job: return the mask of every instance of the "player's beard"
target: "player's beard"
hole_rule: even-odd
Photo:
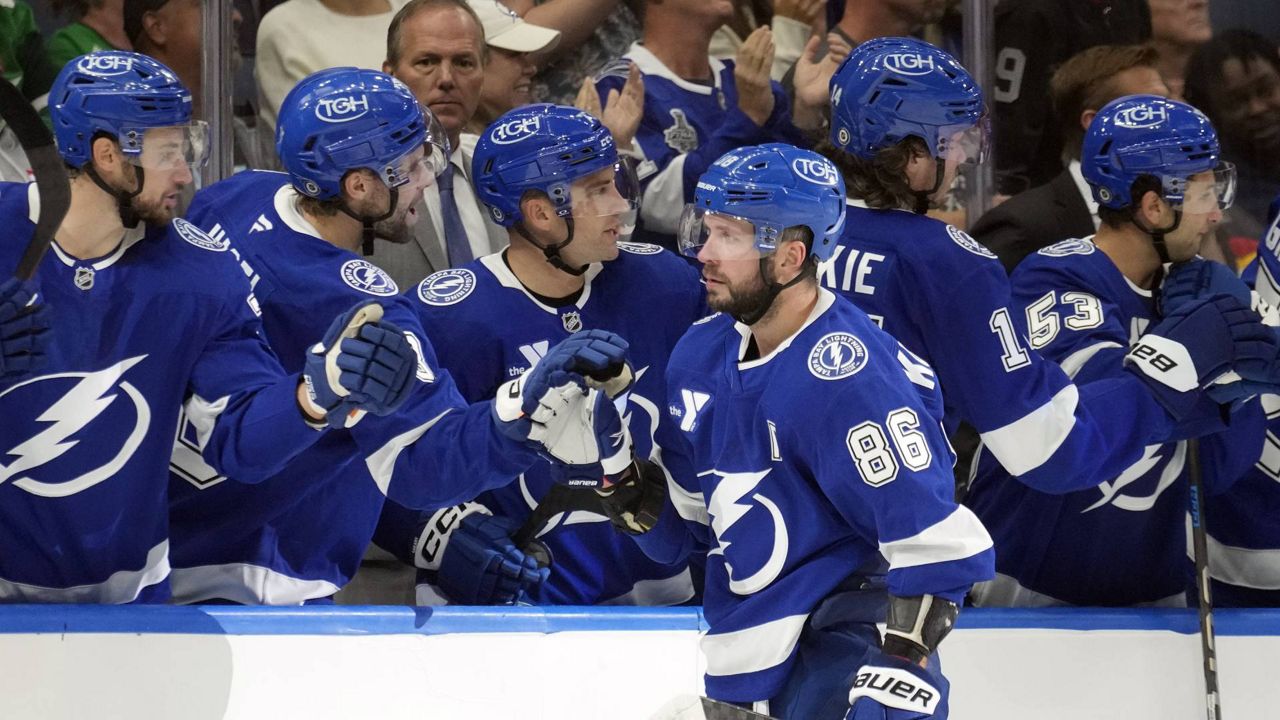
[[[726,282],[723,287],[728,290],[728,298],[718,298],[708,297],[708,303],[712,310],[724,313],[736,318],[756,314],[763,305],[771,300],[769,288],[765,278],[758,273],[748,282],[736,287]]]
[[[375,237],[396,244],[405,244],[412,238],[412,229],[406,221],[407,211],[395,213],[392,217],[376,222],[373,227]]]
[[[131,206],[140,219],[147,224],[156,226],[165,225],[172,221],[176,215],[177,208],[171,209],[164,207],[164,196],[151,200],[144,200],[142,196],[136,196],[131,201]]]

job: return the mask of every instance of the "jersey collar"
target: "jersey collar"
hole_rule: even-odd
[[[708,57],[712,74],[712,85],[707,85],[688,81],[678,76],[638,41],[631,45],[625,56],[637,65],[642,74],[649,76],[660,77],[671,82],[685,91],[702,95],[711,95],[715,92],[721,90],[721,78],[725,65],[720,59]]]
[[[555,316],[559,316],[564,308],[553,308],[540,301],[529,292],[504,262],[500,251],[480,258],[478,262],[486,268],[495,278],[501,286],[519,291],[533,304],[544,311]],[[582,292],[576,302],[572,306],[581,310],[587,303],[591,295],[593,280],[603,269],[603,264],[598,262],[590,265],[584,276],[584,286]]]
[[[287,182],[276,191],[274,198],[274,207],[282,222],[291,229],[298,233],[308,235],[323,240],[319,232],[297,209],[297,205],[300,195],[292,185]]]
[[[833,306],[836,297],[829,290],[819,287],[818,296],[815,306],[806,320],[795,332],[784,340],[769,354],[748,362],[742,362],[741,358],[745,355],[751,336],[750,327],[741,323],[735,322],[734,329],[741,335],[737,357],[739,358],[738,369],[743,371],[764,365],[787,349],[794,340],[799,336],[822,315]]]

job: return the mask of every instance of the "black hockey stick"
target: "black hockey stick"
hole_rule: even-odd
[[[599,497],[592,488],[575,488],[561,484],[554,484],[548,491],[513,537],[513,544],[523,552],[535,558],[541,567],[549,567],[553,560],[549,549],[535,538],[549,520],[559,513],[583,510],[604,514]]]
[[[688,695],[674,698],[649,719],[652,720],[772,720],[771,716],[765,715],[730,704],[698,696]]]
[[[37,187],[40,204],[36,228],[14,273],[20,280],[30,280],[70,206],[70,188],[65,166],[55,146],[53,137],[30,102],[12,83],[0,78],[0,117],[12,128],[30,163]]]
[[[1211,580],[1208,567],[1207,540],[1203,511],[1203,490],[1198,439],[1188,439],[1187,456],[1191,521],[1196,584],[1198,596],[1199,621],[1206,695],[1207,720],[1222,720],[1217,673],[1216,647],[1211,590]]]

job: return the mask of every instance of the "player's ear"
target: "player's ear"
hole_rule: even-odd
[[[1138,212],[1147,227],[1155,227],[1165,224],[1163,217],[1168,206],[1158,193],[1151,189],[1143,193],[1139,201]]]
[[[113,173],[122,158],[117,142],[113,139],[103,135],[91,139],[91,158],[94,165],[100,173]]]
[[[529,191],[524,194],[520,201],[521,212],[527,225],[542,231],[549,231],[555,223],[557,216],[550,200],[543,192]]]
[[[1097,113],[1097,109],[1086,109],[1081,112],[1080,121],[1080,126],[1083,130],[1087,131],[1093,119]]]
[[[355,205],[372,197],[373,193],[373,178],[372,173],[363,169],[347,172],[342,181],[343,194]]]

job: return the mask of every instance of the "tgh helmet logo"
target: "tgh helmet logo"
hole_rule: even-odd
[[[111,76],[124,74],[132,69],[133,58],[115,56],[90,54],[82,58],[77,65],[78,69],[86,73],[102,76]]]
[[[1167,119],[1167,110],[1161,106],[1152,106],[1143,104],[1124,109],[1115,115],[1115,124],[1120,127],[1135,129],[1151,128],[1161,126]]]
[[[926,75],[935,70],[934,61],[932,57],[911,53],[897,53],[886,56],[884,66],[889,70],[898,74],[912,76]]]
[[[832,164],[824,160],[811,158],[796,158],[791,165],[793,171],[800,177],[812,183],[825,186],[835,186],[837,182],[837,175],[836,170]]]
[[[369,104],[367,96],[362,94],[358,96],[352,95],[318,99],[315,111],[316,117],[322,121],[330,123],[339,123],[346,122],[360,118],[369,112]]]
[[[511,144],[519,142],[536,134],[541,127],[541,116],[535,116],[513,119],[498,125],[491,131],[491,137],[496,144]]]

